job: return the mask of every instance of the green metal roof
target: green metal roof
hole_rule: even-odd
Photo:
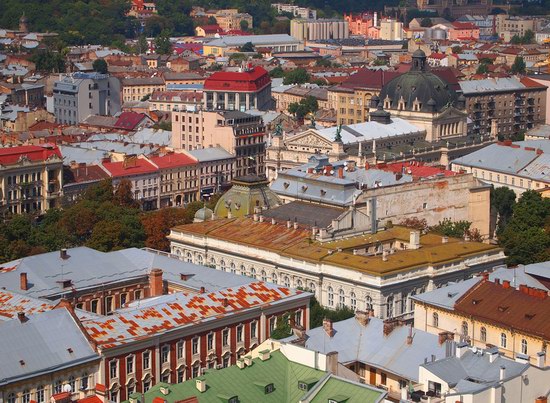
[[[341,403],[353,403],[376,402],[382,401],[384,396],[380,391],[368,386],[344,380],[334,377],[330,377],[319,390],[315,390],[315,394],[310,401],[312,403],[326,403],[330,400]]]
[[[360,402],[365,403],[378,402],[386,393],[343,380],[331,378],[317,391],[305,391],[298,388],[299,381],[310,380],[318,381],[325,377],[327,373],[288,360],[280,351],[274,351],[268,360],[262,361],[258,358],[254,359],[252,366],[241,369],[235,366],[217,370],[212,370],[200,377],[206,381],[206,391],[202,393],[196,388],[196,378],[179,384],[169,385],[169,394],[163,395],[160,391],[160,386],[156,385],[145,393],[145,402],[151,402],[156,396],[172,403],[192,397],[196,397],[200,403],[220,403],[220,398],[237,396],[240,403],[257,402],[274,403],[287,402],[291,403],[298,402],[308,393],[316,393],[315,401],[326,403],[331,396],[351,395],[349,403]],[[274,388],[273,392],[266,394],[266,388],[267,384],[273,384]],[[316,399],[321,395],[321,400]]]

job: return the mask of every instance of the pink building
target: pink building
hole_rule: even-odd
[[[449,29],[448,34],[448,39],[452,41],[455,40],[479,40],[480,31],[479,27],[472,23],[458,22],[456,21],[451,24],[452,28]]]
[[[364,13],[363,14],[357,15],[350,14],[348,15],[344,15],[344,20],[348,22],[350,34],[353,35],[362,35],[369,38],[369,28],[375,26],[377,22],[377,13],[372,14]]]

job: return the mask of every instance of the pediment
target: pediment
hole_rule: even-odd
[[[287,146],[295,145],[326,148],[331,149],[332,147],[332,143],[318,133],[313,129],[309,129],[286,140]]]
[[[461,118],[465,118],[467,115],[467,113],[459,110],[452,106],[450,106],[445,109],[437,116],[436,120],[443,119]]]

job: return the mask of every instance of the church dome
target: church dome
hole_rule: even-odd
[[[212,220],[214,214],[212,210],[206,207],[203,207],[196,212],[194,218],[194,222],[202,222],[210,220]]]
[[[457,98],[456,92],[442,79],[428,70],[425,53],[421,49],[417,49],[412,56],[412,66],[410,71],[399,76],[393,79],[382,88],[380,95],[380,100],[385,109],[430,112],[439,112],[449,105],[454,104]]]

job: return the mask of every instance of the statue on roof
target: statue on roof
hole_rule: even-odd
[[[276,124],[275,129],[273,133],[273,136],[281,136],[283,134],[283,130],[282,125],[280,122]]]
[[[342,124],[341,124],[337,126],[336,133],[334,141],[337,142],[342,142],[341,132],[342,128]]]

